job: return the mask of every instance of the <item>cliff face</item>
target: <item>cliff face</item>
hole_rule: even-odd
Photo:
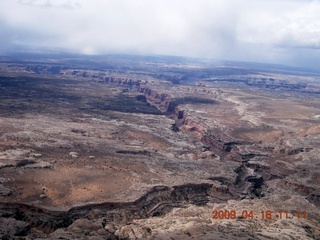
[[[169,117],[175,120],[176,124],[179,128],[183,126],[186,122],[187,118],[187,114],[185,110],[181,109],[178,104],[174,102],[173,97],[169,96],[169,95],[147,87],[148,81],[136,80],[117,77],[111,77],[101,73],[90,73],[82,71],[68,71],[63,73],[65,75],[80,77],[88,78],[92,80],[96,81],[100,83],[107,83],[112,84],[123,85],[135,90],[141,93],[145,96],[147,101],[150,105],[154,106]],[[190,131],[197,131],[198,129],[197,127]]]
[[[205,146],[208,146],[210,150],[215,152],[220,156],[227,156],[231,159],[236,159],[238,155],[236,146],[244,144],[240,142],[233,142],[235,140],[220,132],[210,132],[211,130],[206,128],[208,127],[197,120],[196,122],[191,114],[179,105],[184,103],[184,101],[174,99],[176,97],[152,88],[148,85],[148,81],[137,79],[136,80],[132,79],[118,77],[108,76],[104,73],[96,72],[87,72],[78,70],[76,71],[67,71],[63,73],[65,75],[81,77],[104,84],[112,84],[121,85],[133,91],[139,92],[144,96],[146,101],[152,106],[156,107],[161,112],[168,117],[174,120],[175,124],[172,128],[173,131],[180,131],[180,130],[191,133],[195,137]],[[195,99],[186,97],[187,101],[205,103],[211,103],[212,101],[205,99]]]
[[[145,96],[149,104],[154,106],[158,108],[161,112],[165,113],[169,113],[168,110],[168,108],[170,104],[169,97],[170,99],[169,95],[161,93],[146,87],[139,87],[137,90]],[[170,111],[174,111],[175,110],[173,106],[171,106],[170,109]]]
[[[24,234],[27,235],[31,227],[35,227],[47,233],[53,232],[55,229],[67,227],[77,219],[87,218],[92,219],[104,218],[106,222],[112,222],[116,220],[125,218],[128,221],[135,219],[147,218],[153,216],[157,216],[165,214],[173,208],[178,207],[182,207],[188,204],[202,205],[206,203],[211,199],[215,199],[216,202],[224,201],[233,197],[228,188],[221,186],[216,186],[212,184],[204,183],[200,184],[189,184],[170,187],[164,186],[157,186],[150,189],[149,191],[134,202],[108,202],[96,204],[90,204],[71,208],[67,211],[55,211],[25,204],[13,203],[0,203],[0,211],[6,211],[6,216],[23,222],[28,223],[28,231]]]
[[[180,102],[175,101],[174,96],[170,96],[169,94],[163,93],[158,90],[154,90],[148,86],[148,81],[130,79],[118,77],[106,76],[106,74],[98,73],[90,73],[79,71],[72,71],[70,72],[64,72],[65,75],[70,75],[72,76],[89,78],[91,80],[96,81],[103,84],[111,84],[122,85],[129,88],[133,91],[136,91],[144,95],[145,99],[150,105],[155,107],[164,114],[175,121],[174,127],[174,131],[178,131],[180,130],[184,131],[189,132],[203,143],[204,145],[211,146],[212,149],[217,152],[231,152],[231,148],[229,149],[224,143],[229,141],[217,141],[216,137],[212,135],[208,136],[206,126],[201,125],[200,123],[193,120],[186,110],[181,108]]]
[[[210,150],[216,153],[220,156],[224,156],[228,155],[230,159],[235,159],[238,155],[236,146],[243,143],[236,142],[225,134],[218,132],[211,133],[207,126],[198,121],[197,122],[189,112],[182,108],[180,104],[183,104],[183,101],[176,100],[174,96],[161,92],[161,90],[156,90],[150,87],[149,82],[145,80],[135,79],[131,79],[119,77],[107,76],[106,73],[92,72],[87,72],[78,70],[76,71],[67,71],[62,74],[66,75],[85,78],[103,84],[111,84],[120,85],[130,89],[130,91],[135,91],[142,94],[145,98],[144,100],[148,102],[152,106],[156,107],[161,112],[168,117],[174,120],[175,124],[172,128],[173,131],[180,131],[189,132],[205,146],[208,146]],[[210,103],[213,101],[206,99],[195,99],[186,97],[187,101],[195,102]]]
[[[149,104],[154,106],[158,108],[158,109],[169,117],[170,117],[175,120],[177,126],[179,127],[185,124],[187,117],[186,111],[181,109],[178,104],[174,102],[170,96],[167,94],[157,92],[159,91],[153,90],[145,87],[141,87],[137,90],[142,93],[143,93],[147,100]]]
[[[141,85],[142,81],[140,80],[136,80],[120,78],[107,77],[103,77],[99,76],[100,82],[109,83],[113,83],[123,85],[128,85],[130,87],[135,86],[139,87]],[[144,83],[146,83],[145,81]]]

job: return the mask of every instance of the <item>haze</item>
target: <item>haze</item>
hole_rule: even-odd
[[[67,51],[91,54],[125,53],[140,54],[157,54],[232,60],[278,63],[303,67],[311,67],[319,69],[318,63],[320,59],[320,1],[275,1],[259,0],[255,1],[243,0],[204,0],[200,1],[194,0],[157,1],[139,0],[132,1],[128,0],[98,0],[92,1],[74,0],[0,0],[0,52],[4,53],[21,49]]]

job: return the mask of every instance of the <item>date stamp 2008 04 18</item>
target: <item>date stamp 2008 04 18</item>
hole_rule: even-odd
[[[238,218],[247,219],[267,219],[269,220],[275,218],[275,217],[279,219],[285,219],[289,218],[289,212],[280,210],[281,211],[274,212],[270,210],[262,211],[258,213],[253,211],[253,210],[249,211],[247,210],[243,210],[240,212],[242,213],[237,215],[237,211],[233,210],[214,210],[212,213],[212,219],[234,219]],[[299,218],[307,219],[307,215],[306,211],[297,211],[294,213],[291,214]]]

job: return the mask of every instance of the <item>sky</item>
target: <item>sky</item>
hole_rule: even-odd
[[[304,67],[320,68],[320,0],[0,0],[0,52],[10,52],[18,49],[49,50],[55,50],[89,54],[129,53],[130,54],[155,54],[232,60],[275,63]]]

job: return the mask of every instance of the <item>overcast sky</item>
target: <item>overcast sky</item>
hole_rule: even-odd
[[[290,65],[320,67],[320,0],[147,0],[0,0],[0,51],[4,52],[18,48],[55,49],[91,54],[124,53],[147,54],[159,54],[237,60],[277,63],[282,63]]]

